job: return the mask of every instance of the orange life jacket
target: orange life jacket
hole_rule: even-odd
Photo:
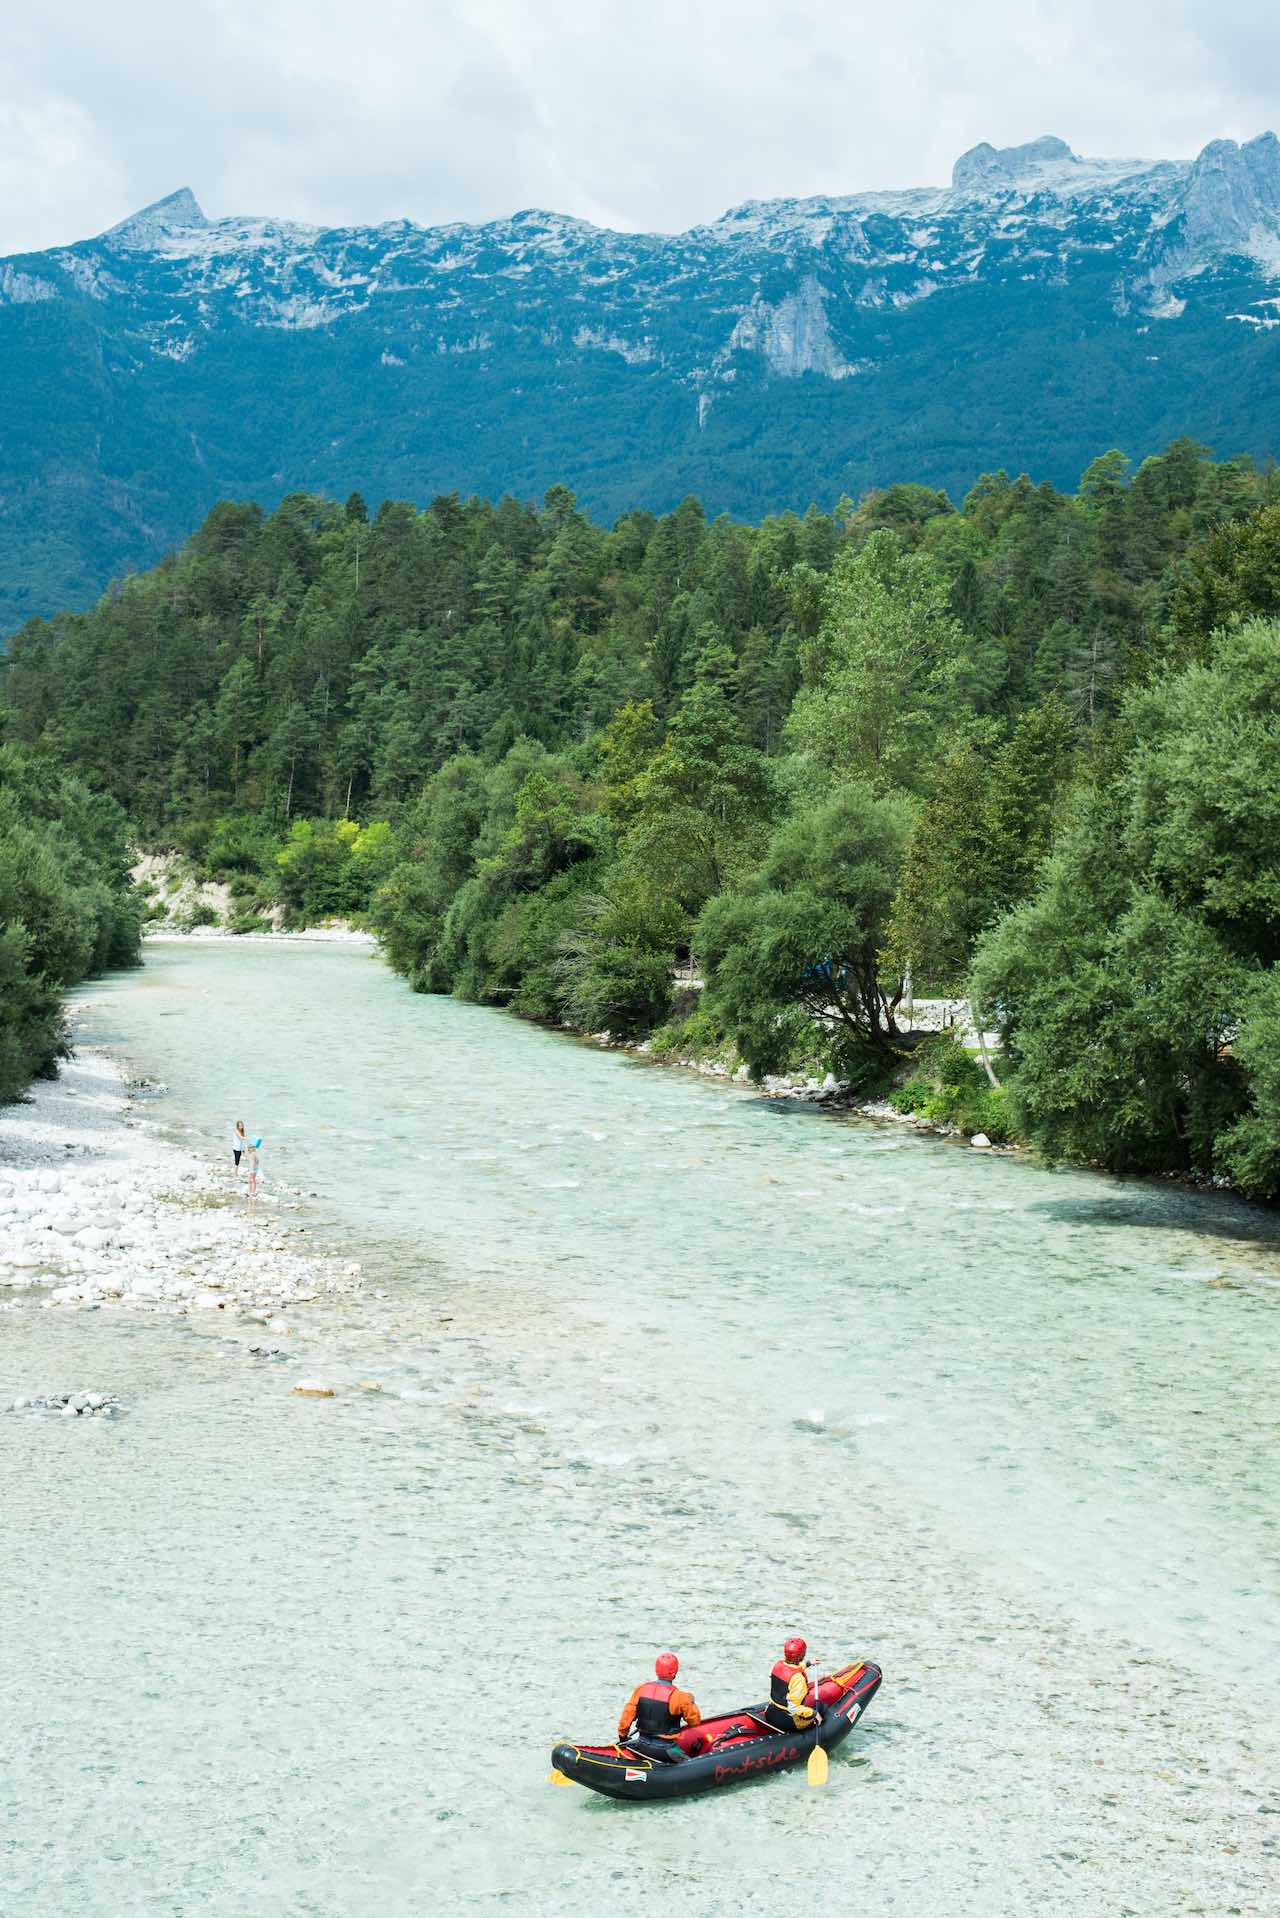
[[[682,1720],[679,1714],[671,1710],[670,1700],[675,1688],[672,1683],[654,1680],[640,1687],[636,1707],[636,1724],[640,1734],[653,1737],[673,1736],[681,1730]]]

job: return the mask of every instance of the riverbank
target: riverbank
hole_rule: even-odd
[[[240,880],[205,876],[191,859],[174,851],[144,853],[136,850],[130,878],[146,907],[143,938],[197,937],[202,938],[299,938],[373,945],[376,938],[342,915],[325,916],[302,926],[289,927],[286,903],[251,884],[246,892]]]
[[[182,927],[166,924],[159,924],[145,928],[142,935],[144,944],[174,940],[215,941],[234,941],[238,943],[312,943],[352,945],[375,951],[379,944],[376,935],[344,922],[336,922],[291,930],[281,927],[258,931],[238,932],[225,925]]]
[[[903,1110],[884,1097],[861,1098],[830,1071],[820,1076],[804,1073],[765,1075],[756,1089],[767,1099],[805,1102],[821,1108],[891,1124],[939,1138],[957,1141],[980,1151],[1014,1155],[1027,1151],[1019,1141],[994,1141],[981,1131],[973,1131],[910,1109]],[[617,1040],[609,1032],[581,1035],[602,1049],[624,1051],[655,1065],[673,1068],[744,1087],[752,1083],[747,1066],[735,1058],[655,1051],[652,1038],[638,1041]]]
[[[233,1174],[230,1150],[205,1160],[162,1139],[146,1118],[147,1082],[130,1083],[118,1062],[102,1049],[85,1045],[63,1067],[56,1081],[37,1083],[23,1102],[0,1109],[0,1302],[39,1288],[46,1306],[70,1310],[181,1315],[222,1312],[284,1331],[283,1311],[321,1298],[359,1293],[361,1267],[309,1249],[303,1194],[276,1184],[267,1172],[257,1201],[248,1202],[244,1181]]]

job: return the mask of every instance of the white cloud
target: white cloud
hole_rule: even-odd
[[[42,244],[55,236],[93,229],[99,207],[118,198],[124,187],[108,156],[100,151],[91,119],[74,101],[56,97],[35,97],[10,89],[0,68],[0,253]]]
[[[538,204],[621,226],[675,228],[710,218],[742,198],[940,182],[959,151],[983,138],[1004,145],[1054,131],[1085,152],[1181,155],[1220,135],[1248,138],[1275,119],[1267,87],[1280,55],[1280,20],[1248,0],[1176,0],[1116,6],[1115,0],[980,0],[968,9],[933,0],[898,9],[816,0],[648,0],[425,0],[186,0],[45,0],[38,20],[10,31],[0,69],[0,253],[82,238],[185,183],[211,213],[268,212],[326,224],[408,216],[425,222],[493,217]]]

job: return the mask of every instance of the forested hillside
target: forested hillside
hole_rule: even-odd
[[[707,517],[693,498],[663,518],[632,512],[603,530],[558,486],[539,507],[444,496],[427,509],[292,496],[270,517],[251,505],[221,504],[180,554],[83,613],[28,625],[13,643],[3,685],[9,731],[118,801],[148,845],[178,845],[232,885],[242,925],[279,900],[297,923],[335,912],[369,913],[394,964],[418,986],[508,1005],[523,1013],[691,1050],[732,1040],[757,1075],[808,1057],[859,1083],[883,1078],[900,1059],[903,984],[960,991],[969,980],[1004,1041],[1004,1094],[968,1087],[989,1131],[1011,1123],[1054,1155],[1231,1177],[1259,1194],[1280,1188],[1280,997],[1274,984],[1280,905],[1280,628],[1280,492],[1273,475],[1180,441],[1133,472],[1117,451],[1092,461],[1073,496],[1000,473],[982,478],[957,511],[943,493],[911,484],[752,527]],[[692,956],[706,978],[700,999],[673,993],[673,964]]]

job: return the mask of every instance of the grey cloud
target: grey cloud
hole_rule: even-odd
[[[409,216],[424,221],[491,218],[534,203],[623,226],[671,229],[709,218],[745,198],[943,181],[957,152],[985,138],[1001,146],[1053,131],[1084,152],[1185,155],[1217,135],[1248,137],[1276,118],[1268,88],[1280,53],[1280,20],[1244,0],[1115,6],[1114,0],[986,0],[969,8],[922,0],[911,10],[799,0],[781,8],[765,0],[652,0],[642,9],[629,0],[426,0],[187,0],[48,0],[37,22],[33,9],[0,49],[0,252],[63,242],[94,231],[186,182],[212,213],[269,212],[324,224]]]

